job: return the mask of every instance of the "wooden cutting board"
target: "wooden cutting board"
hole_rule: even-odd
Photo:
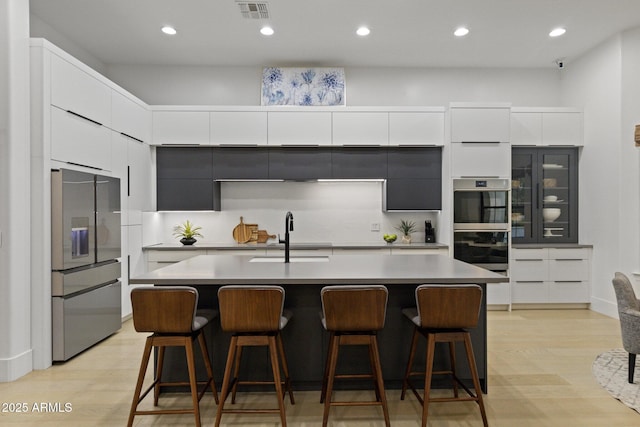
[[[252,233],[251,229],[248,225],[243,222],[243,216],[240,217],[240,222],[233,230],[232,234],[235,241],[239,243],[246,243],[250,241]]]
[[[276,238],[276,235],[271,235],[265,230],[258,230],[257,233],[257,243],[265,243],[271,238]]]

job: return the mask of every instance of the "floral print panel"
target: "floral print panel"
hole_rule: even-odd
[[[345,80],[343,68],[296,68],[271,67],[263,69],[262,88],[262,106],[281,105],[310,106],[328,106],[345,105]]]

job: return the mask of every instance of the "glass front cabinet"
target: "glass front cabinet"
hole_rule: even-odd
[[[578,243],[578,147],[546,148],[522,147],[513,147],[512,152],[512,204],[511,219],[512,243]]]

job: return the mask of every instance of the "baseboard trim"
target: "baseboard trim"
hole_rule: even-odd
[[[11,358],[5,359],[0,359],[0,382],[12,382],[27,374],[33,370],[33,357],[32,350],[30,349],[22,353]]]
[[[591,308],[592,310],[604,315],[614,318],[618,319],[619,317],[617,307],[617,303],[606,300],[600,298],[592,297]]]

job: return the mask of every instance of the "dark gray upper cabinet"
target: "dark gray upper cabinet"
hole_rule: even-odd
[[[441,175],[442,171],[441,164],[442,151],[440,147],[404,147],[400,148],[392,148],[388,149],[388,169],[387,178],[418,178],[441,179]]]
[[[331,148],[305,147],[282,147],[282,148],[269,148],[269,179],[303,180],[324,179],[331,178]]]
[[[401,211],[440,210],[442,197],[441,192],[441,179],[405,178],[390,178],[385,182],[384,203],[384,210],[388,211],[392,211],[396,210]]]
[[[157,175],[158,179],[183,179],[187,178],[196,179],[213,179],[212,148],[188,147],[158,147],[156,150],[156,157]]]
[[[220,189],[219,184],[210,179],[194,179],[190,178],[182,179],[167,179],[159,178],[157,181],[157,207],[158,211],[167,210],[220,210]]]
[[[213,148],[213,178],[217,180],[234,179],[269,179],[269,154],[267,148],[227,147]]]
[[[335,179],[382,179],[386,177],[387,173],[387,151],[383,149],[370,147],[362,148],[348,147],[332,148],[332,177]]]

